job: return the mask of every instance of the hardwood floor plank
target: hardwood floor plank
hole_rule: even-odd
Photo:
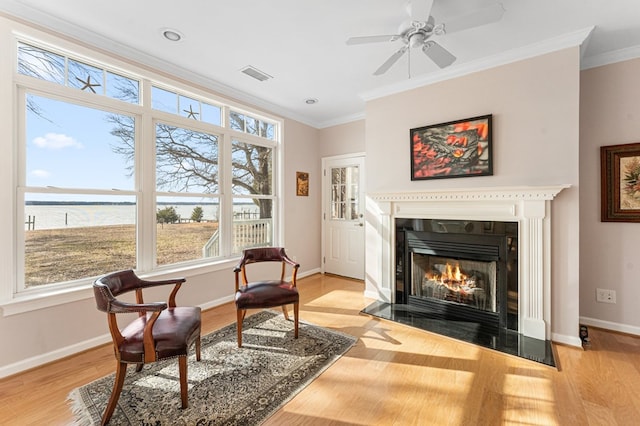
[[[373,301],[363,298],[363,282],[318,274],[298,281],[302,299],[300,314],[302,320],[359,337],[356,345],[267,421],[266,425],[292,424],[349,426],[354,425],[562,425],[635,425],[640,417],[640,337],[590,328],[591,347],[586,350],[559,345],[554,346],[560,370],[395,323],[359,314],[360,310]],[[0,381],[0,425],[67,425],[73,420],[66,398],[72,389],[113,372],[115,363],[111,346],[105,345]],[[208,333],[235,321],[234,305],[230,303],[203,312],[203,333]]]

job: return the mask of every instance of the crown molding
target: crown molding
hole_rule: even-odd
[[[604,53],[583,58],[581,69],[584,70],[597,67],[625,61],[640,58],[640,45],[638,45]]]

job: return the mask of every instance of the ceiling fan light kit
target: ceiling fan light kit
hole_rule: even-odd
[[[390,69],[407,51],[409,58],[409,79],[411,75],[410,63],[411,57],[411,48],[418,48],[441,69],[447,67],[455,62],[456,57],[444,47],[432,39],[432,36],[443,36],[449,33],[463,30],[495,22],[501,19],[504,12],[504,8],[501,3],[481,9],[475,12],[452,20],[448,23],[436,23],[435,18],[430,15],[434,0],[412,0],[407,7],[411,18],[401,25],[397,35],[379,35],[352,37],[347,40],[347,45],[351,45],[382,42],[394,42],[400,39],[404,45],[394,53],[373,73],[377,76],[383,74]]]

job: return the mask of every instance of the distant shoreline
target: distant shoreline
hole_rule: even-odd
[[[68,205],[130,205],[132,206],[137,204],[134,202],[115,202],[93,201],[25,201],[25,205],[36,205],[59,206]],[[195,202],[158,202],[157,205],[204,205],[219,206],[219,203],[209,202],[193,203]],[[255,203],[249,202],[244,203],[234,203],[234,205],[252,205]]]

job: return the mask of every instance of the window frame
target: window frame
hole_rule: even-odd
[[[39,193],[76,193],[73,189],[25,187],[26,143],[26,99],[27,93],[121,114],[134,115],[136,124],[135,187],[133,191],[76,191],[80,194],[126,195],[136,197],[137,212],[136,229],[137,246],[136,257],[138,271],[148,276],[160,275],[172,272],[200,274],[230,268],[238,258],[238,254],[231,253],[234,196],[231,190],[231,140],[236,139],[273,148],[273,220],[272,241],[274,245],[283,243],[283,153],[283,132],[284,120],[220,96],[211,91],[184,83],[179,76],[168,76],[95,50],[33,30],[19,34],[14,32],[11,38],[12,59],[1,73],[10,76],[14,95],[11,101],[14,146],[11,163],[12,177],[8,184],[12,189],[12,236],[10,272],[4,276],[11,276],[10,285],[0,288],[0,306],[5,316],[84,299],[91,296],[93,276],[61,283],[51,283],[24,288],[25,229],[23,223],[25,195],[35,189]],[[167,194],[155,191],[155,130],[151,133],[157,121],[183,127],[186,121],[190,128],[219,136],[219,226],[221,237],[221,256],[162,266],[155,266],[156,242],[156,197]],[[24,43],[74,60],[128,78],[135,78],[139,83],[138,104],[112,98],[102,94],[87,93],[73,87],[17,73],[18,43]],[[204,121],[153,109],[151,105],[151,85],[167,90],[175,90],[178,96],[185,96],[221,108],[221,126]],[[229,128],[231,110],[273,124],[273,140]],[[183,197],[195,195],[180,193]],[[149,133],[154,135],[150,140]]]

